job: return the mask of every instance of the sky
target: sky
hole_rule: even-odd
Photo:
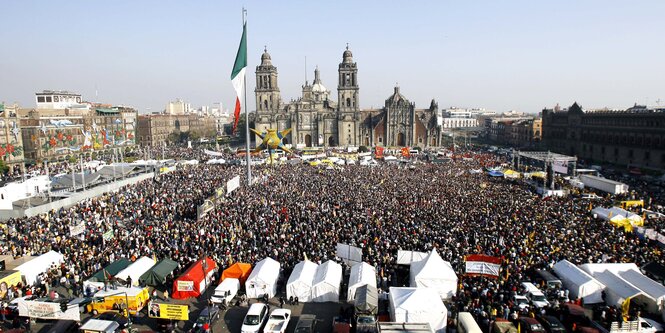
[[[248,10],[248,109],[254,110],[255,69],[266,46],[279,73],[279,85],[283,101],[299,98],[306,73],[310,83],[318,64],[323,83],[337,100],[337,69],[347,42],[357,63],[361,108],[382,107],[396,84],[404,96],[419,107],[426,108],[434,98],[441,107],[477,107],[500,111],[516,110],[535,114],[545,107],[568,106],[576,101],[586,108],[627,108],[635,103],[665,106],[665,19],[665,1],[564,0],[558,1],[509,0],[445,1],[367,1],[347,0],[325,1],[211,1],[128,0],[108,1],[70,0],[3,0],[0,6],[1,18],[0,40],[4,48],[0,56],[0,102],[17,102],[23,107],[35,107],[34,93],[43,89],[81,92],[85,100],[133,106],[143,113],[161,111],[169,101],[181,98],[196,107],[221,102],[226,109],[232,109],[235,98],[230,76],[242,31],[242,6]]]

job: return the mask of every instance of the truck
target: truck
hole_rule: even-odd
[[[276,309],[271,312],[265,327],[263,331],[265,333],[284,333],[287,327],[290,320],[291,314],[291,310],[287,309]]]
[[[434,333],[429,323],[407,323],[385,322],[379,322],[377,326],[378,326],[378,333]]]
[[[609,193],[614,194],[620,194],[627,193],[629,188],[626,184],[605,178],[591,175],[586,175],[584,174],[579,176],[580,181],[584,184],[585,187],[589,187]]]
[[[354,307],[354,320],[355,333],[373,333],[377,332],[377,325],[376,316],[378,312],[378,291],[376,287],[369,285],[364,285],[357,288],[355,292]]]

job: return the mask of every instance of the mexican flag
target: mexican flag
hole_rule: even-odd
[[[233,133],[235,133],[240,116],[241,105],[241,101],[243,97],[245,82],[245,75],[247,64],[247,54],[246,31],[246,24],[244,24],[242,36],[231,75],[231,80],[237,95],[235,106],[234,115]]]

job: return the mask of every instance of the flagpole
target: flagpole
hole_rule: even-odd
[[[249,122],[249,114],[247,106],[247,89],[246,72],[245,70],[243,81],[244,79],[244,104],[246,116],[246,157],[247,181],[248,185],[252,184],[251,168],[250,145]],[[243,6],[242,12],[243,20],[243,24],[246,30],[246,15],[247,11]]]

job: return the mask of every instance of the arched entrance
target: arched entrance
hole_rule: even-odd
[[[406,146],[405,137],[406,136],[402,133],[398,133],[397,138],[397,146]]]
[[[333,137],[334,136],[330,136],[328,139],[328,146],[331,146],[329,147],[335,146],[335,141]]]
[[[305,134],[305,146],[308,147],[312,147],[312,142],[311,135],[307,134],[306,136]]]

